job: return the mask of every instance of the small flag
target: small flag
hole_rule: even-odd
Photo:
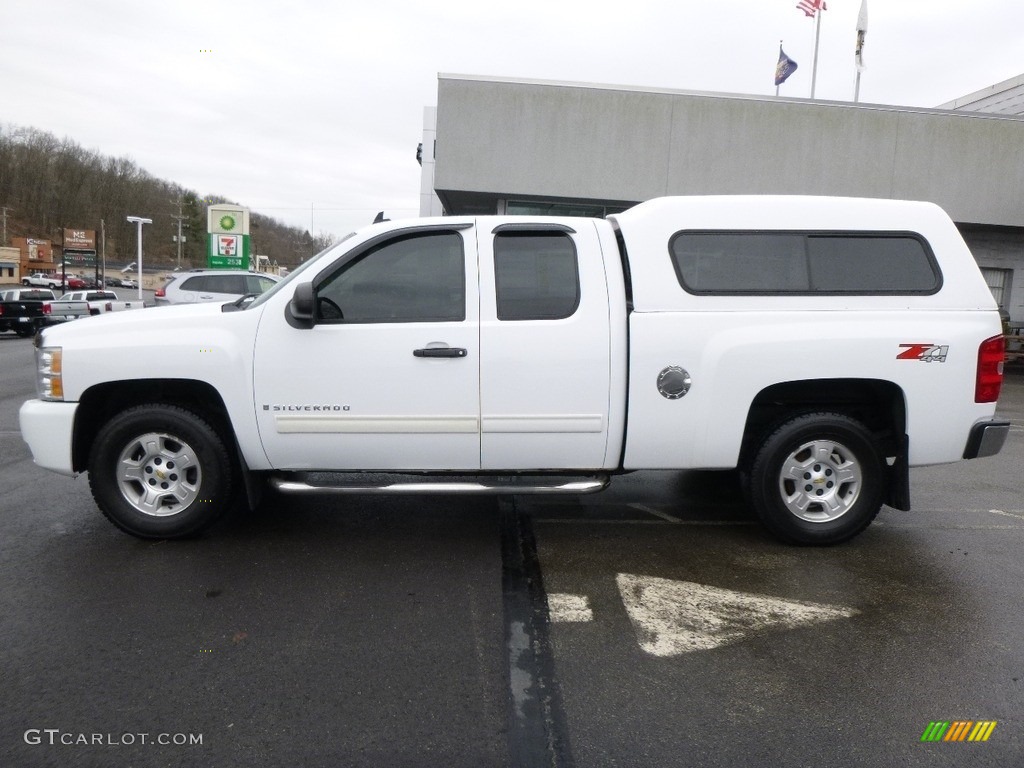
[[[778,61],[775,74],[775,85],[778,86],[785,82],[798,68],[798,63],[787,56],[780,45]]]
[[[824,0],[800,0],[796,7],[804,12],[807,17],[814,18],[818,10],[827,11],[827,6]]]
[[[856,68],[858,72],[863,72],[866,68],[863,57],[863,49],[867,30],[868,18],[868,13],[866,4],[866,0],[862,0],[861,6],[857,22],[857,34],[855,54],[855,58]]]

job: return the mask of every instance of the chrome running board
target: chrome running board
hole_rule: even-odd
[[[282,493],[330,495],[343,494],[478,494],[586,494],[601,491],[609,484],[610,478],[606,475],[578,476],[555,476],[533,475],[489,476],[401,475],[405,479],[395,480],[396,474],[376,475],[320,472],[272,475],[269,482],[274,489]],[[380,476],[383,481],[368,483],[364,480]]]

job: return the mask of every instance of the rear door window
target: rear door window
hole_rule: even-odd
[[[559,232],[516,232],[496,233],[494,241],[495,276],[498,319],[503,321],[554,320],[568,318],[575,313],[580,301],[580,287],[576,249],[572,238],[567,234]]]

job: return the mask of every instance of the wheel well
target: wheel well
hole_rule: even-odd
[[[901,388],[892,382],[870,379],[816,379],[781,383],[762,390],[755,398],[749,410],[745,426],[741,462],[745,462],[769,434],[783,422],[801,413],[816,411],[826,411],[844,414],[865,424],[875,435],[888,457],[901,454],[906,427],[906,411],[904,394]]]
[[[218,432],[229,446],[234,444],[233,432],[225,404],[219,392],[208,383],[192,380],[164,379],[110,382],[91,387],[81,397],[74,428],[72,452],[73,468],[77,471],[86,471],[89,455],[97,433],[112,416],[128,408],[145,403],[160,403],[182,407],[204,417]]]

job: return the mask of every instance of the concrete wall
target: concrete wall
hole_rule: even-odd
[[[423,135],[420,152],[421,175],[420,206],[419,212],[420,216],[439,216],[443,214],[443,207],[434,190],[434,177],[435,163],[434,150],[436,143],[436,107],[425,107],[424,112],[424,122]]]
[[[435,187],[443,202],[464,193],[503,197],[638,201],[667,194],[776,193],[843,195],[931,200],[943,206],[957,222],[1024,227],[1024,118],[808,101],[479,78],[445,75],[439,77]]]
[[[1012,281],[1008,289],[1005,305],[1014,324],[1019,325],[1024,324],[1024,232],[1010,229],[970,228],[961,228],[963,236],[980,267],[986,267],[1012,271]]]

